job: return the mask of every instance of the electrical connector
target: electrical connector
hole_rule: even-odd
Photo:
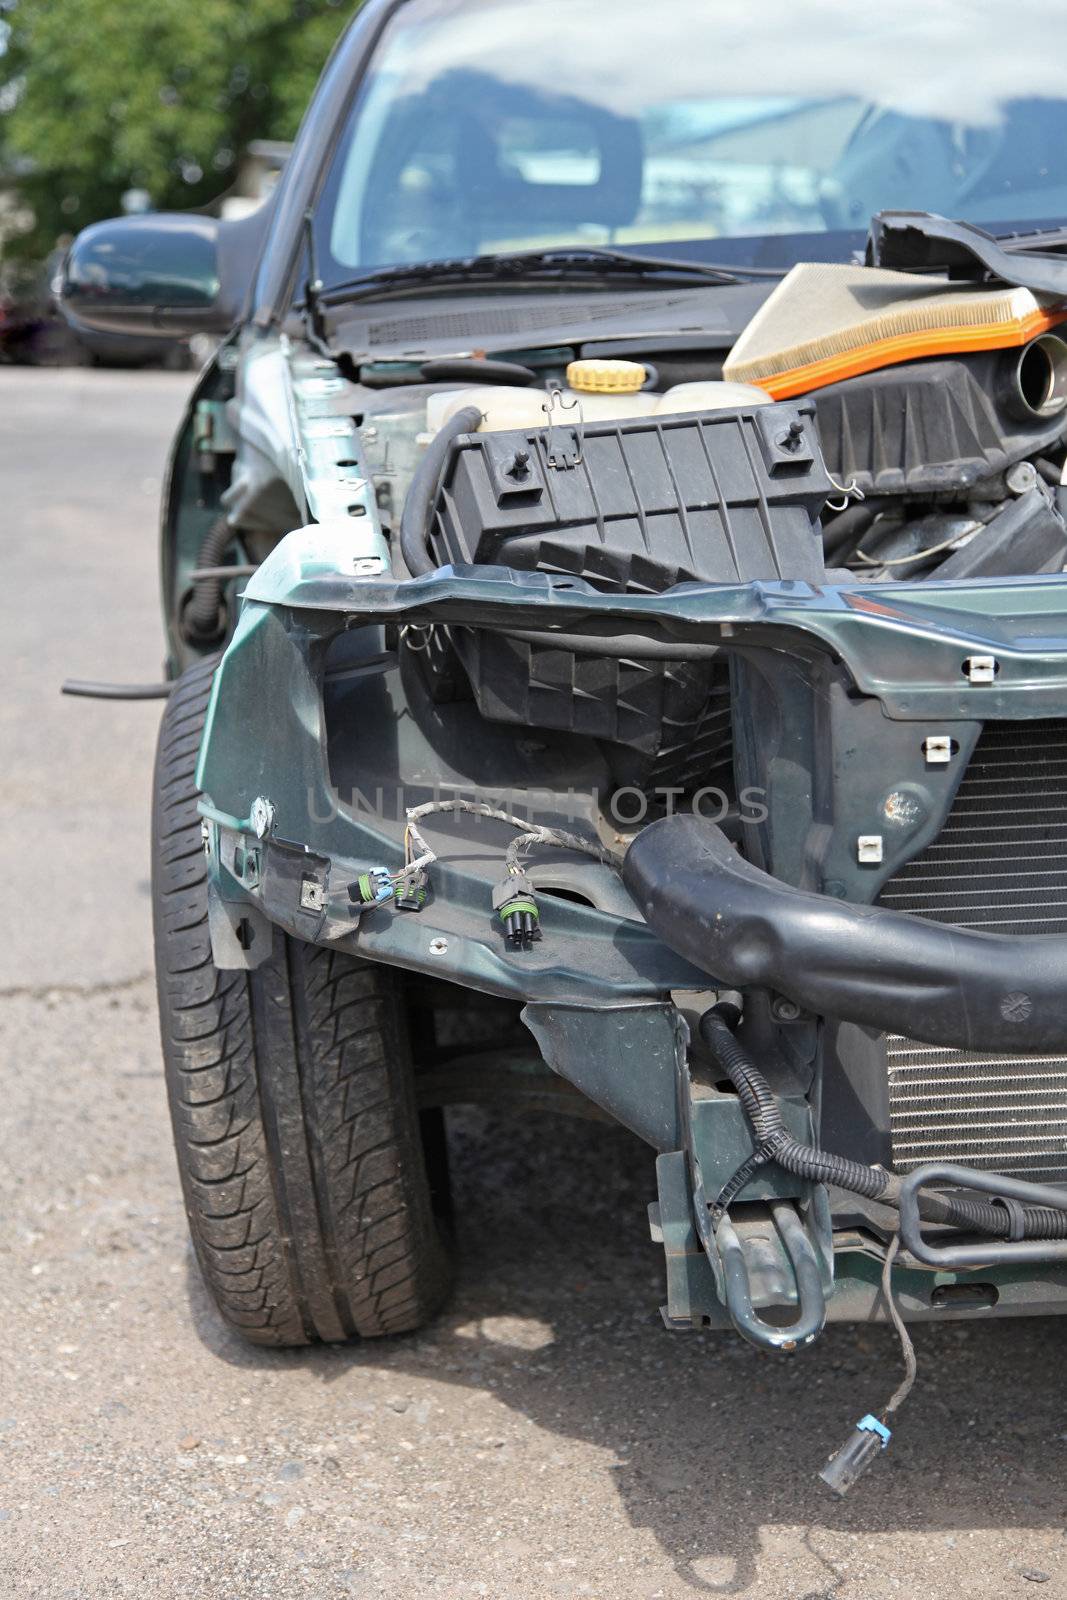
[[[423,868],[410,873],[407,877],[394,884],[395,903],[398,910],[418,912],[422,910],[428,898],[429,886],[429,875]]]
[[[354,883],[349,883],[347,893],[356,913],[368,907],[381,904],[393,897],[393,882],[388,869],[384,867],[374,867],[361,874]]]
[[[888,1447],[892,1431],[882,1422],[871,1414],[866,1414],[858,1423],[843,1446],[833,1455],[818,1476],[839,1496],[844,1496],[880,1453]]]
[[[542,938],[537,904],[533,886],[525,873],[512,873],[494,889],[492,899],[493,906],[502,923],[508,948],[516,950],[529,948],[530,944]]]

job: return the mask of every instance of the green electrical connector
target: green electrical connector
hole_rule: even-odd
[[[375,867],[359,875],[355,882],[348,885],[348,896],[354,907],[360,909],[380,904],[392,898],[393,886],[389,870],[384,867]]]
[[[539,912],[533,887],[525,873],[512,873],[494,889],[492,898],[494,909],[502,922],[507,946],[511,949],[527,949],[532,942],[541,940],[542,936],[539,919]]]
[[[395,884],[395,904],[398,910],[418,912],[422,910],[428,898],[429,890],[429,876],[425,870],[420,869]]]

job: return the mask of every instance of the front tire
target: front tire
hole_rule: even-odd
[[[271,956],[251,972],[216,969],[208,932],[207,881],[194,772],[217,657],[187,670],[168,699],[158,744],[153,811],[153,897],[157,981],[166,1081],[177,1157],[192,1239],[205,1282],[223,1318],[255,1344],[284,1346],[410,1331],[432,1316],[447,1292],[448,1262],[433,1218],[414,1095],[411,1055],[394,973],[341,952],[305,944],[275,929]]]

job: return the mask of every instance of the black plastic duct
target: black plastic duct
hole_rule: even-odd
[[[730,989],[771,988],[812,1012],[961,1049],[1026,1053],[1067,1046],[1067,938],[1059,936],[999,936],[932,923],[902,913],[851,904],[783,884],[742,859],[717,826],[701,818],[679,815],[654,823],[638,834],[626,857],[622,876],[649,924],[666,943]]]

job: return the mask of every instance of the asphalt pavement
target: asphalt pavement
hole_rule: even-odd
[[[844,1503],[831,1498],[815,1476],[825,1457],[896,1382],[899,1354],[884,1328],[831,1328],[814,1349],[793,1360],[763,1357],[730,1336],[666,1333],[658,1315],[663,1273],[644,1218],[655,1185],[650,1153],[622,1132],[564,1119],[457,1113],[449,1128],[458,1213],[458,1290],[441,1319],[417,1337],[278,1354],[246,1348],[213,1315],[191,1260],[169,1138],[155,1019],[147,890],[149,773],[159,706],[61,700],[63,676],[155,679],[162,655],[156,592],[156,517],[167,443],[191,380],[169,374],[0,370],[0,914],[0,1600],[297,1600],[428,1600],[730,1596],[742,1600],[891,1600],[1067,1596],[1067,1423],[1063,1402],[1067,1324],[1044,1320],[933,1325],[917,1329],[919,1378],[890,1449]]]

